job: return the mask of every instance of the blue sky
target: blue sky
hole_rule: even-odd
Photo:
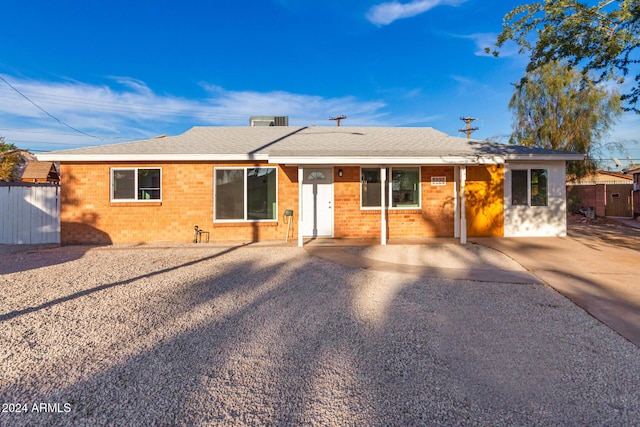
[[[405,0],[397,2],[354,0],[289,0],[189,1],[183,2],[122,0],[79,2],[74,0],[46,1],[3,0],[0,55],[0,89],[0,136],[20,147],[38,152],[136,140],[163,134],[177,135],[196,125],[248,125],[250,115],[289,115],[291,125],[335,126],[329,116],[348,115],[342,126],[430,126],[451,135],[461,135],[462,116],[476,117],[474,138],[506,139],[511,131],[511,115],[507,107],[513,84],[522,74],[527,60],[508,45],[499,59],[484,54],[483,48],[492,44],[501,28],[503,16],[520,1],[446,0]],[[608,138],[625,144],[628,152],[615,154],[624,161],[627,154],[640,161],[640,115],[626,114]]]

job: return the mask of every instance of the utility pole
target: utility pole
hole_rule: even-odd
[[[477,118],[465,117],[461,117],[460,120],[464,121],[466,124],[466,129],[459,129],[460,132],[463,132],[467,134],[467,138],[470,139],[471,133],[479,129],[478,127],[474,127],[474,128],[471,127],[471,123],[476,120],[478,120]]]
[[[331,117],[330,116],[329,120],[333,120],[337,122],[337,126],[340,127],[340,123],[342,119],[343,120],[347,118],[347,116],[345,115],[339,115],[341,116]]]

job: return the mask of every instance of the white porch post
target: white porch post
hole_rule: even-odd
[[[460,195],[461,193],[460,202],[460,239],[460,243],[464,245],[467,244],[467,230],[465,194],[466,171],[466,165],[462,165],[460,168]]]
[[[387,179],[386,172],[386,168],[381,167],[380,171],[381,189],[381,245],[387,245],[387,230],[386,207],[386,202],[385,204],[386,196],[386,183]]]
[[[454,217],[454,238],[460,238],[460,219],[461,221],[460,214],[460,166],[454,166],[454,210],[455,208]]]
[[[304,242],[303,241],[303,231],[302,233],[303,227],[303,182],[304,174],[303,167],[299,165],[298,170],[298,191],[299,195],[298,216],[298,247],[303,247]]]

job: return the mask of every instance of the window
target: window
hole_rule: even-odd
[[[524,170],[511,170],[512,179],[511,188],[512,205],[533,206],[548,206],[548,173],[547,169],[528,169]]]
[[[401,208],[420,207],[420,173],[419,168],[415,167],[387,168],[387,184],[385,190],[385,206],[389,207],[389,200],[392,201],[391,208]],[[381,204],[381,179],[380,168],[362,168],[361,173],[361,207],[366,208],[379,208]]]
[[[528,170],[512,170],[512,205],[528,205]]]
[[[531,169],[531,206],[548,206],[548,173],[546,169]]]
[[[318,180],[322,181],[326,180],[326,177],[322,172],[318,171],[312,171],[307,177],[307,181],[318,181]]]
[[[215,220],[248,221],[276,220],[277,170],[274,166],[265,168],[241,168],[215,169]]]
[[[111,201],[157,201],[161,200],[161,168],[113,168],[111,171]]]
[[[380,168],[373,169],[367,169],[363,168],[361,172],[361,207],[380,207],[381,203],[381,183]],[[388,196],[386,202],[386,206],[388,206]]]
[[[392,190],[392,207],[420,207],[420,173],[418,168],[393,168],[391,176]]]

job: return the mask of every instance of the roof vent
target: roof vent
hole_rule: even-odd
[[[250,116],[250,126],[288,126],[288,116]]]

